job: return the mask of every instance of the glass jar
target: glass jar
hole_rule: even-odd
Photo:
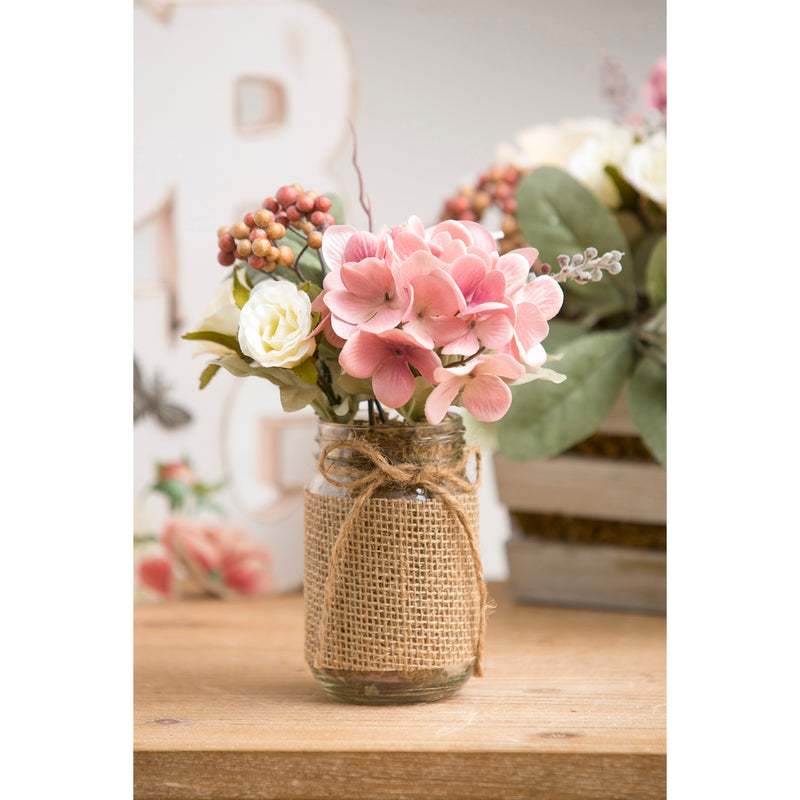
[[[319,422],[317,470],[304,493],[305,551],[304,590],[306,613],[306,658],[315,677],[329,695],[344,701],[367,704],[406,703],[438,700],[453,695],[479,666],[486,598],[478,542],[477,454],[465,449],[461,417],[451,413],[440,425],[372,424],[360,420],[348,425]]]

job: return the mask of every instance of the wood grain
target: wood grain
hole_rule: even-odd
[[[214,798],[329,798],[549,798],[664,798],[666,774],[665,698],[665,619],[659,617],[515,605],[503,585],[492,586],[497,608],[488,621],[485,678],[472,678],[456,697],[439,703],[377,708],[344,705],[328,699],[313,680],[303,660],[302,597],[296,594],[254,601],[192,601],[135,608],[134,777],[136,798]]]
[[[511,510],[522,512],[551,513],[588,518],[637,522],[651,524],[664,524],[666,520],[666,471],[660,465],[654,464],[581,456],[563,455],[537,462],[516,462],[496,453],[494,463],[500,502]]]

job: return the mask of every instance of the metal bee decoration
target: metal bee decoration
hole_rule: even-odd
[[[150,386],[146,386],[139,365],[134,357],[134,423],[148,415],[153,416],[160,425],[170,429],[180,427],[189,423],[192,418],[191,414],[181,407],[166,400],[167,387],[156,374]]]

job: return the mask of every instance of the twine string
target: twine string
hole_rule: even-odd
[[[456,517],[465,536],[471,557],[480,603],[475,659],[472,670],[473,675],[481,676],[486,619],[490,606],[476,534],[467,516],[456,500],[452,491],[445,488],[448,484],[458,491],[474,491],[481,483],[481,454],[477,448],[464,449],[458,463],[449,467],[439,462],[423,465],[391,463],[376,447],[365,441],[330,442],[321,450],[317,465],[318,470],[330,485],[348,490],[353,501],[331,550],[324,593],[314,666],[321,667],[320,657],[325,648],[329,613],[332,606],[337,567],[345,544],[354,529],[356,521],[376,491],[388,482],[406,487],[420,487],[431,497],[439,498],[446,509]],[[335,471],[346,476],[348,480],[340,480],[328,464],[333,452],[342,450],[358,453],[365,458],[365,465],[337,466]],[[476,455],[477,477],[474,483],[461,477],[472,454]]]

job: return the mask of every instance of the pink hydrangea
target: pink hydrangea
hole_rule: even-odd
[[[447,220],[428,229],[414,216],[406,224],[384,229],[376,236],[348,226],[330,226],[323,236],[322,253],[329,271],[312,309],[326,315],[322,326],[330,343],[341,350],[339,361],[344,371],[355,378],[370,379],[376,400],[390,408],[400,408],[414,395],[419,375],[434,388],[425,407],[428,421],[440,420],[458,397],[477,419],[496,420],[506,412],[511,401],[508,383],[525,375],[525,364],[540,366],[546,358],[541,343],[550,331],[547,322],[559,310],[564,296],[553,278],[529,280],[530,266],[539,254],[533,247],[500,255],[491,232],[476,222]]]

